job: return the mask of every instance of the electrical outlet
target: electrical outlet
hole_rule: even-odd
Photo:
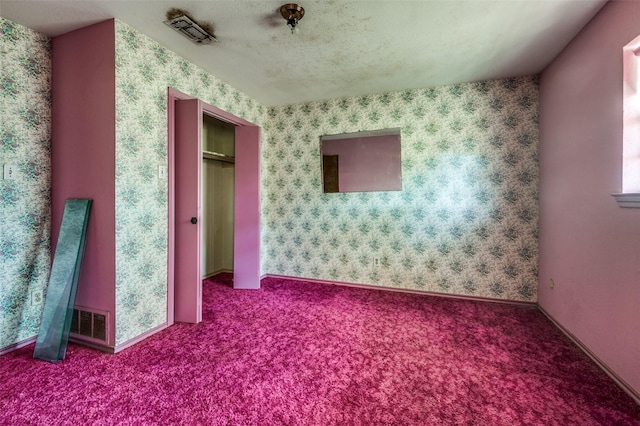
[[[15,164],[6,164],[4,165],[3,178],[6,180],[13,180],[17,179],[18,173],[18,166]]]
[[[373,266],[375,267],[379,267],[381,266],[381,262],[380,258],[376,257],[374,258],[373,259]]]
[[[31,294],[31,305],[33,306],[40,305],[43,301],[43,294],[42,290],[33,290]]]
[[[549,287],[553,289],[555,286],[554,280],[552,279],[550,279],[549,282]]]

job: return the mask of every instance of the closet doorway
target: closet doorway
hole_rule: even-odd
[[[259,186],[260,128],[247,121],[169,87],[168,121],[169,127],[169,186],[168,190],[169,214],[167,323],[171,325],[175,321],[196,323],[202,320],[202,278],[217,267],[215,261],[211,267],[205,260],[211,248],[203,246],[204,232],[210,233],[210,227],[203,215],[207,214],[209,197],[204,197],[203,187],[209,184],[209,169],[205,178],[203,169],[210,168],[203,156],[217,157],[215,161],[230,163],[231,158],[223,152],[216,152],[217,147],[205,154],[205,121],[217,120],[219,126],[234,131],[233,167],[226,166],[212,172],[214,179],[217,172],[226,173],[233,171],[233,203],[232,234],[233,248],[231,264],[234,275],[234,289],[259,289],[260,211]],[[228,263],[220,268],[229,269]]]
[[[235,145],[235,125],[223,121],[204,113],[202,137],[203,142],[202,183],[202,278],[207,278],[222,272],[233,272],[234,226],[234,199]]]

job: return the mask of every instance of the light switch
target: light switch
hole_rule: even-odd
[[[17,179],[18,175],[18,166],[15,164],[6,164],[4,165],[4,169],[3,178],[6,180],[13,180]]]
[[[161,165],[158,165],[158,179],[163,180],[167,178],[167,166],[163,164],[159,164]]]

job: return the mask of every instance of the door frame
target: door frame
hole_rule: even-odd
[[[167,153],[168,161],[168,232],[167,261],[167,326],[174,324],[175,294],[175,252],[176,248],[175,227],[175,196],[176,192],[175,171],[175,154],[176,150],[175,137],[175,102],[180,100],[197,99],[178,90],[168,86],[168,103],[167,107],[168,127],[168,149]],[[203,113],[225,122],[239,126],[258,127],[257,125],[209,104],[201,100]],[[235,221],[234,223],[234,236],[235,234]]]

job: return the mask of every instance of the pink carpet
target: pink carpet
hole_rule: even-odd
[[[32,359],[33,344],[0,357],[0,425],[465,425],[640,425],[640,408],[541,314],[536,309],[265,278],[262,291],[233,291],[228,274],[204,282],[203,323],[176,325],[114,356],[70,343],[66,359],[55,365]]]

